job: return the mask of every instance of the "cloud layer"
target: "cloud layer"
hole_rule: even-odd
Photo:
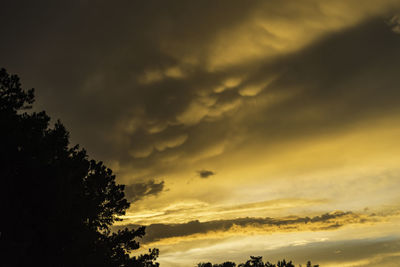
[[[288,1],[283,4],[273,1],[254,1],[250,4],[239,1],[228,1],[218,4],[175,1],[168,4],[152,2],[110,6],[104,1],[99,1],[94,9],[88,2],[72,1],[59,7],[43,0],[39,5],[13,3],[4,8],[2,16],[5,35],[11,29],[19,34],[7,34],[15,39],[2,43],[1,51],[13,50],[15,53],[4,53],[4,61],[12,70],[18,71],[29,86],[37,87],[39,102],[73,129],[73,139],[83,144],[94,154],[108,161],[116,160],[124,167],[120,170],[132,171],[129,166],[134,162],[137,178],[149,178],[156,173],[225,154],[236,147],[252,140],[270,143],[297,137],[338,129],[371,116],[381,116],[396,109],[398,79],[393,66],[397,66],[399,40],[381,16],[394,7],[397,1],[362,1],[339,1],[335,3],[322,3],[318,1]],[[35,53],[22,49],[22,44],[32,47]],[[10,18],[10,14],[28,17],[24,19]],[[106,10],[111,20],[102,20]],[[40,67],[32,67],[40,59]],[[68,23],[72,16],[75,23]],[[395,15],[390,21],[394,25]]]
[[[116,4],[101,0],[95,2],[73,0],[62,3],[46,0],[30,1],[5,1],[0,10],[0,29],[4,37],[0,45],[1,64],[10,72],[20,75],[24,88],[36,87],[37,110],[44,109],[55,119],[59,118],[71,132],[72,143],[79,143],[96,159],[102,160],[116,172],[118,181],[126,185],[126,195],[133,204],[126,217],[129,223],[150,225],[146,242],[169,242],[192,238],[193,248],[209,241],[214,246],[230,246],[222,241],[210,241],[207,237],[221,235],[230,240],[236,231],[245,239],[280,230],[293,234],[293,239],[308,231],[335,229],[338,234],[348,223],[364,227],[374,217],[359,214],[366,207],[378,211],[398,201],[399,189],[400,132],[399,85],[400,40],[399,29],[400,2],[396,0],[345,0],[329,1],[307,0],[270,1],[258,0],[246,2],[240,0],[202,1],[121,1]],[[171,254],[169,266],[179,266],[178,261],[182,255]],[[353,210],[353,213],[325,214],[331,210]],[[369,233],[365,231],[354,239],[364,239]],[[196,257],[200,250],[194,250],[187,257]],[[287,214],[299,214],[294,218],[287,218]]]
[[[348,224],[359,224],[376,221],[375,217],[356,214],[349,212],[335,211],[337,212],[328,213],[312,217],[265,218],[241,218],[229,220],[221,220],[201,222],[199,221],[193,221],[181,224],[152,224],[146,227],[146,234],[142,241],[145,243],[153,243],[165,239],[167,243],[173,243],[183,241],[178,238],[184,239],[194,239],[209,238],[216,234],[216,237],[234,235],[263,234],[277,232],[332,230]],[[121,227],[136,228],[140,225],[126,225]]]

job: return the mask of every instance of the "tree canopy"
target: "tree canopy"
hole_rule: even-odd
[[[291,262],[293,261],[287,261],[284,259],[281,261],[279,261],[275,264],[271,263],[268,261],[264,263],[262,257],[260,256],[250,256],[250,259],[243,263],[236,265],[236,263],[228,261],[221,264],[212,264],[211,262],[203,263],[199,263],[198,262],[197,267],[246,267],[295,267],[295,265]],[[319,267],[319,265],[314,265],[309,261],[308,261],[306,266],[309,267]]]
[[[101,162],[89,158],[85,150],[75,146],[70,146],[68,132],[59,120],[51,127],[49,116],[44,112],[27,112],[34,102],[34,89],[26,90],[22,89],[19,77],[15,75],[9,75],[5,69],[0,69],[0,175],[1,179],[0,194],[2,220],[0,226],[0,247],[3,266],[159,266],[155,261],[158,255],[158,249],[149,250],[149,254],[133,257],[129,256],[131,251],[140,248],[137,239],[145,234],[145,227],[130,230],[126,229],[113,233],[109,227],[123,215],[130,205],[124,196],[124,186],[116,183],[114,173]]]

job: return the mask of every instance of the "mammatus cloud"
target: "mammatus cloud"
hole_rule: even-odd
[[[166,81],[150,88],[154,93],[152,101],[165,102],[165,112],[156,112],[157,106],[152,110],[144,109],[121,119],[123,125],[135,118],[133,126],[137,130],[127,133],[119,132],[114,140],[124,140],[124,147],[133,152],[133,159],[120,150],[119,155],[123,165],[133,160],[142,159],[136,167],[151,170],[182,169],[182,165],[188,166],[201,160],[229,156],[238,151],[235,147],[244,148],[255,142],[259,154],[272,146],[321,135],[328,132],[334,134],[371,119],[378,119],[387,116],[399,116],[398,100],[399,93],[396,86],[399,82],[395,69],[399,61],[397,50],[400,43],[398,37],[385,22],[383,18],[374,18],[353,27],[333,33],[302,49],[273,60],[249,63],[254,69],[248,74],[248,65],[238,65],[232,73],[198,73],[178,81]],[[159,89],[161,95],[165,94],[162,98],[158,96]],[[164,163],[167,158],[175,159]],[[166,105],[171,102],[172,107]]]
[[[165,150],[165,149],[178,147],[179,146],[183,144],[187,140],[188,136],[189,135],[183,134],[182,135],[164,138],[162,139],[164,140],[158,140],[154,142],[155,143],[147,146],[147,147],[136,149],[131,151],[131,155],[135,158],[145,158],[149,156],[154,152],[152,151],[158,151],[160,152]]]
[[[48,0],[35,4],[28,1],[9,2],[0,12],[1,29],[9,38],[0,44],[0,55],[4,63],[20,74],[28,86],[37,88],[38,102],[56,117],[60,117],[73,134],[71,139],[86,146],[89,153],[104,160],[117,160],[122,167],[136,165],[130,177],[138,173],[138,169],[153,172],[148,176],[138,175],[133,178],[155,177],[162,170],[182,167],[178,165],[223,155],[239,139],[243,141],[254,140],[263,144],[278,143],[292,133],[299,137],[312,133],[316,135],[331,122],[332,128],[339,129],[348,121],[357,121],[378,105],[382,113],[391,107],[396,92],[383,82],[397,84],[397,79],[383,67],[368,68],[387,61],[387,69],[396,64],[397,39],[388,35],[379,20],[400,3],[394,0],[370,1],[349,0],[327,1],[254,1],[247,3],[240,1],[221,1],[217,6],[213,1],[189,2],[177,0],[166,3],[158,2],[135,2],[112,6],[105,0],[96,1],[96,7],[86,1],[70,1],[59,6]],[[263,140],[252,137],[251,133],[259,133]],[[363,77],[375,77],[374,84]],[[63,62],[57,69],[53,67],[55,62]],[[31,48],[28,52],[22,44],[28,44]],[[75,103],[76,109],[70,109],[70,103]],[[113,19],[104,21],[104,14]],[[375,18],[374,23],[365,23]],[[359,88],[366,88],[362,94]]]
[[[210,170],[201,170],[197,171],[197,172],[200,178],[207,178],[211,176],[215,175],[215,172],[214,172]]]
[[[388,25],[391,27],[392,31],[398,34],[400,34],[400,15],[394,15],[391,19],[387,21]]]
[[[174,243],[189,239],[200,239],[205,238],[233,236],[238,235],[261,234],[280,232],[330,230],[336,229],[348,224],[361,224],[376,221],[374,216],[363,215],[350,212],[334,211],[336,212],[326,213],[319,216],[311,217],[263,218],[242,218],[227,220],[218,220],[202,222],[198,220],[180,224],[152,224],[146,227],[146,235],[142,241],[146,243],[166,243]],[[130,224],[123,226],[118,226],[117,228],[125,227],[132,228],[138,227],[139,225]]]
[[[162,192],[164,188],[164,181],[162,181],[158,183],[153,180],[150,180],[146,182],[136,183],[132,184],[125,187],[125,193],[128,200],[134,202],[138,201],[144,198],[145,197],[154,195],[155,196]]]

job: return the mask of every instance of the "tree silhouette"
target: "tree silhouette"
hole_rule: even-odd
[[[250,259],[245,263],[241,263],[237,266],[240,267],[295,267],[295,265],[291,262],[293,261],[286,261],[284,258],[282,261],[278,261],[277,264],[275,264],[268,262],[264,263],[261,256],[250,256]],[[226,262],[222,264],[213,264],[209,262],[207,263],[200,263],[196,266],[201,267],[234,267],[237,265],[233,262]],[[319,267],[319,265],[312,265],[310,261],[307,262],[307,267]]]
[[[319,265],[312,265],[311,261],[308,261],[307,263],[307,267],[319,267]]]
[[[225,262],[221,264],[213,264],[209,262],[205,263],[200,263],[199,262],[198,267],[234,267],[237,265],[233,262],[228,262],[230,261],[226,262]]]
[[[264,267],[264,262],[263,264],[262,257],[260,256],[250,256],[250,260],[249,260],[244,264],[240,264],[239,267],[241,266],[246,267]]]
[[[58,120],[53,127],[49,126],[50,118],[44,111],[27,113],[34,101],[34,90],[22,90],[18,76],[8,74],[5,69],[0,69],[0,174],[1,180],[0,191],[1,211],[0,234],[1,266],[140,266],[158,266],[155,260],[158,256],[158,250],[154,249],[143,255],[131,258],[129,252],[139,248],[139,243],[134,239],[142,237],[145,233],[144,227],[131,230],[126,229],[111,233],[110,226],[124,214],[129,205],[124,195],[124,186],[116,184],[114,174],[103,163],[89,159],[84,149],[69,145],[69,133]]]
[[[224,262],[224,263],[219,266],[221,267],[234,267],[237,265],[233,262]]]

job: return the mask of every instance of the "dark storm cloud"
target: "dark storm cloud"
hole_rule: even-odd
[[[153,180],[148,180],[150,181],[140,183],[136,183],[129,185],[128,184],[125,188],[125,192],[126,196],[129,201],[135,202],[149,196],[155,196],[161,193],[164,189],[164,181],[162,181],[158,183]]]
[[[378,120],[387,116],[398,116],[400,112],[398,102],[400,95],[398,88],[400,77],[397,73],[399,68],[400,56],[398,49],[400,45],[400,36],[394,33],[381,18],[375,18],[343,31],[328,35],[304,49],[267,63],[255,62],[259,71],[247,77],[241,86],[227,91],[218,96],[217,103],[226,98],[232,103],[238,98],[243,104],[234,112],[220,120],[204,119],[200,123],[185,129],[189,137],[185,145],[182,158],[190,158],[203,149],[225,142],[229,143],[229,139],[244,134],[244,142],[262,143],[263,145],[274,144],[295,138],[311,137],[323,134],[332,134],[342,131],[369,120]],[[277,77],[255,97],[241,97],[237,92],[248,84],[261,83],[275,75]],[[281,95],[285,96],[280,100],[263,105],[262,99]],[[154,163],[159,159],[155,154]],[[235,125],[240,124],[240,129]],[[151,158],[146,162],[152,162]]]
[[[207,178],[213,175],[215,175],[215,172],[208,170],[201,170],[197,171],[197,172],[200,178]]]
[[[311,217],[281,218],[241,218],[229,220],[218,220],[202,222],[196,220],[187,223],[179,224],[152,224],[146,227],[146,235],[143,239],[143,242],[148,243],[153,242],[167,238],[188,236],[196,234],[206,234],[212,232],[226,232],[236,227],[251,227],[256,229],[266,227],[272,232],[277,230],[271,228],[276,227],[280,228],[282,231],[300,229],[305,226],[309,226],[314,227],[319,230],[327,230],[339,228],[349,223],[363,223],[368,220],[350,212],[335,212],[337,213],[325,214],[319,216]],[[126,227],[131,228],[137,228],[139,225],[128,224],[130,225],[121,226],[114,228],[117,229]]]
[[[2,6],[0,19],[2,34],[7,37],[0,45],[0,56],[5,67],[21,76],[24,83],[29,87],[36,87],[38,103],[56,117],[60,117],[68,128],[72,128],[72,138],[103,158],[131,158],[128,154],[121,155],[120,147],[116,148],[115,141],[109,139],[121,134],[116,127],[119,121],[126,123],[125,119],[134,116],[145,122],[140,125],[144,130],[175,119],[176,115],[183,111],[196,93],[192,90],[188,90],[188,82],[178,81],[172,77],[167,77],[161,82],[149,85],[141,84],[138,80],[149,71],[163,71],[179,63],[179,58],[193,52],[204,53],[206,41],[214,39],[218,32],[237,24],[248,14],[254,4],[237,1],[202,1],[196,2],[178,1],[164,2],[154,1],[138,2],[124,1],[112,5],[107,1],[96,1],[95,5],[88,1],[70,1],[56,4],[52,1],[11,1]],[[196,72],[194,79],[205,81],[205,72],[189,65],[187,72]],[[139,140],[145,142],[140,134],[132,134],[127,139],[133,140],[131,145],[134,150]],[[149,137],[149,142],[155,141]]]
[[[322,134],[333,133],[345,130],[367,120],[375,120],[388,116],[398,116],[400,112],[398,102],[400,95],[398,88],[400,81],[400,76],[396,74],[399,67],[400,57],[398,50],[400,43],[399,35],[393,33],[381,18],[368,21],[350,29],[327,36],[316,43],[298,52],[279,58],[260,67],[258,72],[247,79],[243,84],[261,83],[277,73],[277,78],[262,91],[253,102],[250,98],[241,113],[235,115],[241,117],[239,134],[244,131],[247,136],[246,141],[267,144],[275,144],[289,139],[316,136]],[[232,134],[232,124],[230,120],[213,124],[208,128],[220,129],[221,136],[228,136]],[[283,95],[284,99],[264,105],[254,102],[276,95]],[[199,128],[208,126],[202,124]]]
[[[250,79],[261,80],[278,71],[280,76],[259,96],[271,94],[287,94],[288,98],[278,104],[255,110],[265,115],[249,122],[249,128],[258,129],[258,133],[274,138],[281,139],[291,135],[313,135],[340,130],[366,119],[378,119],[389,114],[394,115],[399,115],[398,102],[400,95],[398,88],[400,76],[396,75],[400,60],[400,55],[397,51],[400,44],[400,38],[387,27],[383,20],[379,18],[367,22],[342,32],[333,34],[299,52],[279,60],[272,64],[268,64],[261,68],[259,74]]]
[[[400,35],[394,33],[381,17],[360,24],[352,28],[326,34],[317,41],[300,50],[266,60],[262,57],[211,71],[207,68],[212,52],[210,47],[220,35],[240,26],[258,11],[266,17],[296,19],[307,9],[299,9],[299,13],[293,12],[293,6],[300,5],[295,1],[281,5],[271,0],[261,13],[260,5],[266,1],[237,1],[172,1],[164,2],[154,1],[138,2],[123,1],[113,5],[106,1],[96,1],[96,6],[88,1],[70,1],[56,4],[52,1],[9,1],[0,11],[0,27],[5,38],[0,44],[0,54],[3,66],[20,75],[25,87],[35,87],[39,106],[46,109],[55,118],[61,118],[71,132],[73,142],[81,143],[91,154],[106,161],[117,160],[124,166],[134,165],[136,169],[150,169],[154,172],[174,168],[181,168],[185,161],[217,156],[229,151],[232,139],[239,139],[243,142],[261,142],[266,145],[291,138],[300,138],[343,129],[362,120],[397,113],[400,79],[398,74]],[[285,95],[284,100],[272,102],[264,106],[253,100],[267,98],[271,95]],[[246,96],[246,87],[257,85],[261,88],[257,97]],[[242,83],[227,85],[226,81],[234,77],[242,77]],[[310,10],[316,14],[323,14],[316,4]],[[214,89],[225,84],[223,92]],[[268,86],[264,83],[275,76]],[[166,159],[176,159],[175,165]]]

